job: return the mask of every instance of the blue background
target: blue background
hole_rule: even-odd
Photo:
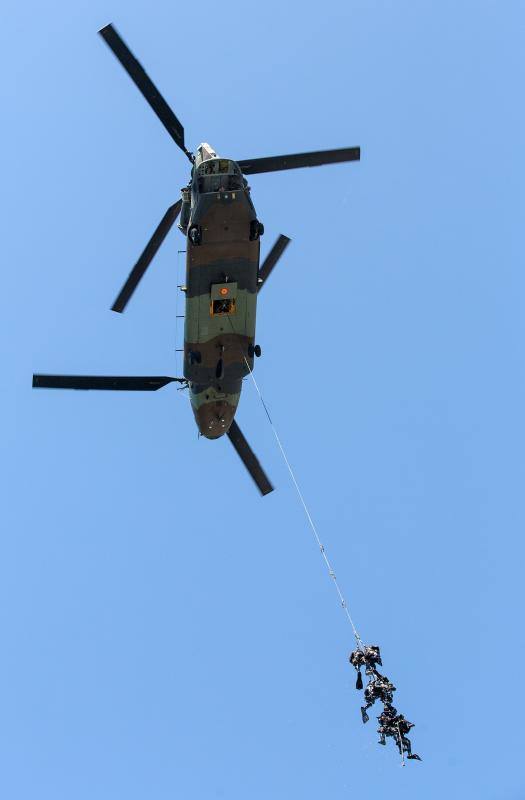
[[[1,419],[2,423],[0,577],[0,796],[11,799],[153,798],[282,800],[324,798],[524,798],[521,669],[523,650],[523,339],[524,3],[330,0],[322,4],[230,3],[6,1],[0,30],[2,159]],[[95,31],[112,20],[184,123],[190,149],[207,140],[223,155],[241,158],[360,144],[361,163],[252,177],[253,200],[266,228],[263,253],[281,231],[294,239],[261,296],[257,329],[264,356],[256,364],[259,382],[363,638],[382,647],[385,671],[397,685],[396,706],[416,723],[412,740],[425,761],[401,768],[394,747],[377,747],[374,717],[363,727],[348,654],[354,642],[252,385],[246,383],[237,419],[278,489],[261,500],[227,440],[199,442],[187,398],[173,386],[153,394],[31,391],[31,372],[179,374],[181,294],[184,240],[174,228],[123,317],[108,310],[135,259],[188,176],[188,164]]]

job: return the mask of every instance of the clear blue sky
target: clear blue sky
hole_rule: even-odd
[[[126,2],[122,0],[42,3],[6,1],[0,31],[2,142],[1,455],[0,620],[0,796],[8,800],[163,800],[309,800],[349,798],[521,800],[524,796],[521,687],[506,684],[509,665],[519,670],[523,651],[524,411],[524,53],[525,6],[520,2],[326,0],[323,4]],[[253,389],[246,384],[237,418],[278,489],[261,500],[227,442],[198,441],[188,399],[172,385],[154,395],[31,391],[31,372],[177,374],[181,329],[176,330],[184,240],[174,228],[124,316],[108,310],[136,257],[187,179],[188,164],[95,31],[112,20],[185,124],[188,146],[207,140],[222,154],[241,158],[360,144],[361,163],[252,177],[253,200],[266,229],[264,252],[281,231],[294,239],[261,297],[257,334],[263,350],[256,374],[363,637],[383,648],[385,670],[398,687],[395,705],[416,723],[412,740],[425,761],[401,769],[394,748],[376,746],[375,719],[363,727],[348,654],[352,638]]]

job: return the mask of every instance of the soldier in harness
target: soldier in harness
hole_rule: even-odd
[[[412,753],[410,740],[406,735],[414,725],[414,724],[405,719],[402,714],[398,714],[394,720],[397,735],[395,737],[396,743],[401,756],[406,752],[407,754],[407,758],[421,761],[419,755]]]
[[[378,733],[380,734],[379,744],[386,745],[386,737],[392,737],[397,745],[401,757],[407,752],[407,759],[417,760],[422,761],[418,754],[412,753],[411,744],[410,740],[407,735],[414,724],[405,719],[402,714],[398,714],[396,709],[390,704],[386,704],[384,710],[377,718],[379,723]]]
[[[391,705],[393,698],[393,693],[397,688],[391,683],[387,677],[382,675],[375,671],[375,678],[369,682],[364,692],[365,706],[361,707],[361,711],[363,722],[366,723],[369,719],[367,711],[375,702],[376,700],[380,700],[385,705]]]
[[[383,712],[377,717],[379,724],[378,732],[380,735],[379,744],[386,745],[386,737],[394,737],[396,732],[395,721],[397,715],[397,711],[391,704],[387,704],[384,708]]]
[[[361,668],[365,667],[365,673],[368,675],[376,674],[376,665],[382,666],[379,646],[374,646],[364,645],[363,647],[359,647],[350,654],[349,660],[358,673],[356,683],[356,687],[359,691],[363,688],[363,684],[361,672]]]

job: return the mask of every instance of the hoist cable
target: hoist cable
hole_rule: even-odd
[[[291,465],[270,414],[252,370],[245,356],[244,360],[247,366],[254,385],[266,415],[283,458],[302,506],[311,529],[313,533],[329,573],[332,579],[340,600],[341,605],[350,623],[359,649],[363,648],[362,642],[351,615],[345,598],[342,592],[331,564],[329,560],[312,517],[305,500]]]

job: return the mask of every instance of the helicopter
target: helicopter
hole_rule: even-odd
[[[183,125],[113,26],[109,24],[98,31],[172,138],[191,163],[190,181],[181,190],[181,198],[169,207],[130,273],[112,307],[114,312],[123,312],[152,260],[175,222],[186,239],[186,280],[181,289],[185,294],[185,315],[183,377],[157,376],[93,376],[33,374],[33,388],[155,391],[172,382],[179,382],[187,389],[200,436],[215,440],[226,434],[263,496],[273,491],[273,487],[234,418],[240,398],[243,379],[253,372],[255,358],[261,357],[261,347],[255,341],[257,296],[291,240],[281,234],[260,266],[260,240],[265,228],[256,215],[246,175],[360,160],[360,147],[353,147],[242,160],[221,157],[208,143],[201,143],[194,154],[186,148]]]

